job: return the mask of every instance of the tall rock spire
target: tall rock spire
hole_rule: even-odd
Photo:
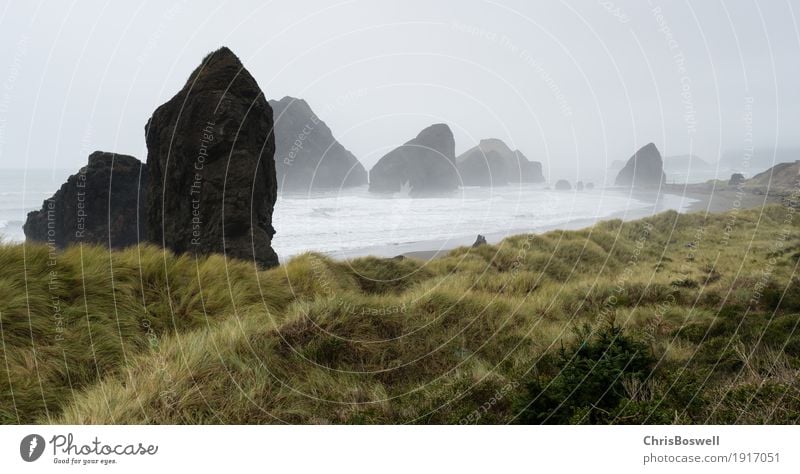
[[[147,160],[150,188],[148,195],[148,239],[179,253],[190,252],[199,254],[223,253],[231,257],[254,261],[263,267],[278,265],[277,256],[270,245],[273,235],[272,218],[277,192],[274,157],[275,151],[272,110],[255,80],[230,49],[224,47],[209,54],[192,73],[183,88],[171,99],[156,110],[145,127],[148,152]]]

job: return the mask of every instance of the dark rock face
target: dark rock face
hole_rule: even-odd
[[[273,236],[272,217],[277,194],[277,184],[275,172],[272,110],[255,80],[231,51],[223,47],[207,56],[189,78],[181,91],[153,113],[145,128],[148,151],[147,165],[150,181],[148,204],[148,239],[178,253],[193,252],[198,254],[223,253],[231,257],[254,261],[263,267],[276,266],[279,260],[270,245]]]
[[[728,184],[732,186],[735,186],[740,184],[744,182],[745,178],[743,174],[739,173],[736,173],[732,174]]]
[[[541,163],[529,161],[518,149],[513,151],[500,139],[484,139],[476,146],[459,155],[456,160],[459,173],[462,183],[469,186],[499,186],[514,183],[536,183],[544,181]]]
[[[459,181],[455,160],[455,142],[451,129],[445,124],[434,124],[420,132],[416,137],[382,157],[370,171],[369,176],[370,180],[369,191],[380,193],[392,193],[401,191],[406,185],[411,195],[447,192],[458,189]]]
[[[665,182],[665,175],[663,169],[663,161],[660,153],[653,143],[650,143],[636,152],[627,162],[623,168],[618,174],[615,181],[616,186],[640,187],[651,186],[658,186]]]
[[[484,235],[478,234],[476,241],[473,243],[472,247],[474,248],[478,247],[482,245],[486,245],[488,243]]]
[[[570,184],[567,180],[561,179],[555,183],[555,189],[558,190],[563,191],[567,191],[572,189]]]
[[[137,245],[144,236],[144,203],[148,177],[143,164],[134,157],[97,151],[89,155],[88,164],[76,174],[71,176],[52,197],[45,201],[41,210],[29,213],[23,228],[27,240],[46,242],[61,248],[74,243],[100,244],[116,248]]]
[[[313,188],[331,188],[336,189],[364,185],[368,182],[367,172],[355,156],[341,145],[334,137],[328,126],[320,120],[304,100],[290,97],[285,97],[279,101],[270,101],[275,123],[275,161],[278,186],[281,191],[307,191]]]

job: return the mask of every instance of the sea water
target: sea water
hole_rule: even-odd
[[[277,232],[272,244],[281,259],[307,251],[315,251],[337,256],[373,255],[388,256],[416,250],[439,250],[472,243],[480,233],[495,241],[506,235],[570,226],[575,224],[588,225],[600,219],[613,217],[636,218],[670,209],[685,210],[692,200],[680,196],[633,193],[628,190],[600,189],[577,191],[555,191],[540,185],[515,185],[492,188],[466,187],[446,196],[413,198],[405,194],[387,196],[368,193],[367,186],[326,192],[280,194],[276,203],[273,224]],[[0,170],[0,234],[5,242],[20,242],[24,240],[22,228],[28,212],[41,208],[43,201],[54,193],[66,179],[68,172],[61,170]]]
[[[374,255],[391,256],[411,251],[434,251],[473,243],[478,233],[487,236],[490,243],[508,235],[541,231],[561,227],[573,228],[590,225],[600,219],[614,217],[637,218],[670,209],[685,211],[693,200],[680,196],[665,194],[632,192],[628,190],[599,189],[579,191],[554,191],[543,186],[526,184],[490,188],[464,187],[450,195],[424,198],[399,195],[383,196],[370,193],[363,187],[333,192],[280,196],[276,206],[274,225],[277,231],[273,244],[281,258],[309,250],[317,250],[336,256]]]
[[[25,239],[22,227],[30,211],[41,208],[43,201],[54,194],[66,180],[69,172],[65,170],[13,169],[0,169],[0,238],[4,242],[19,242]]]

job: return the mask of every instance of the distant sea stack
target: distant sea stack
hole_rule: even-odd
[[[570,184],[567,180],[561,179],[556,182],[554,186],[555,190],[564,191],[568,191],[572,189],[571,185]]]
[[[41,210],[30,212],[23,227],[27,240],[45,242],[61,248],[73,243],[100,244],[117,249],[138,244],[144,236],[144,206],[148,177],[143,163],[131,156],[98,151],[90,155],[86,166],[70,177],[53,196],[44,202]]]
[[[492,138],[481,140],[479,144],[458,156],[456,160],[458,170],[462,183],[469,186],[497,186],[515,183],[538,183],[544,181],[541,163],[529,161],[518,149],[513,151],[501,140]]]
[[[739,173],[733,173],[730,178],[729,182],[727,183],[731,186],[737,186],[745,182],[747,180],[746,179],[743,174]]]
[[[335,139],[329,127],[317,117],[305,100],[291,97],[285,97],[279,101],[271,100],[275,125],[275,160],[278,186],[280,191],[307,191],[313,188],[328,188],[336,189],[364,185],[368,183],[368,174],[356,157]]]
[[[455,142],[451,129],[445,124],[434,124],[421,131],[416,137],[382,157],[370,171],[369,176],[370,182],[369,191],[380,193],[397,193],[407,186],[411,195],[418,195],[434,193],[448,192],[458,189],[459,183],[455,155]]]
[[[277,195],[274,155],[273,118],[272,110],[256,81],[233,52],[224,47],[209,54],[192,73],[181,91],[155,111],[145,127],[148,152],[147,163],[150,182],[148,201],[148,239],[179,253],[223,253],[230,257],[253,261],[263,267],[275,266],[279,261],[270,244],[275,232],[272,225],[273,210]]]
[[[650,143],[640,149],[630,158],[622,169],[618,174],[615,181],[615,186],[641,187],[657,185],[657,186],[665,182],[665,175],[663,169],[663,161],[660,153],[653,143]]]

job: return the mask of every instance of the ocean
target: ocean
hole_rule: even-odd
[[[339,257],[366,255],[391,256],[411,251],[446,249],[472,243],[478,234],[486,235],[491,243],[511,234],[542,231],[559,227],[572,228],[589,225],[598,220],[611,217],[636,218],[671,209],[684,211],[692,201],[685,197],[670,195],[657,196],[610,189],[597,189],[578,192],[549,190],[540,185],[521,185],[492,188],[466,187],[447,197],[415,198],[400,196],[387,197],[368,193],[366,186],[338,191],[307,194],[280,194],[276,206],[273,224],[277,231],[273,245],[281,260],[306,251],[317,251]],[[52,195],[66,179],[68,171],[30,170],[0,170],[0,235],[6,243],[24,241],[22,226],[29,211],[40,208],[44,200]]]
[[[450,197],[422,198],[376,196],[368,192],[366,187],[307,196],[281,196],[276,206],[274,247],[281,257],[309,250],[320,250],[338,257],[364,255],[392,256],[412,251],[440,250],[473,243],[479,233],[488,237],[490,244],[508,235],[549,230],[554,228],[587,226],[604,218],[618,217],[637,218],[670,209],[683,211],[692,203],[692,199],[671,195],[652,196],[638,194],[634,196],[628,191],[599,189],[577,192],[565,192],[546,189],[539,184],[490,188],[465,187]]]
[[[0,238],[4,242],[20,242],[25,240],[22,227],[30,211],[41,208],[43,201],[53,195],[66,180],[70,173],[68,170],[0,169]]]

